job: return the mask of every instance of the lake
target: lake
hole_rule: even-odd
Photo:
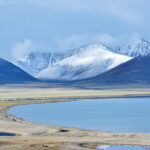
[[[97,147],[97,149],[104,150],[150,150],[150,146],[142,146],[128,145],[105,145]]]
[[[55,125],[59,126],[72,127],[84,129],[90,129],[94,130],[114,132],[143,133],[150,133],[150,98],[115,98],[111,99],[102,99],[90,100],[86,100],[67,102],[52,103],[40,104],[35,104],[15,106],[9,109],[8,113],[24,119],[25,120],[38,123]]]
[[[16,134],[10,133],[0,132],[0,136],[18,136]]]

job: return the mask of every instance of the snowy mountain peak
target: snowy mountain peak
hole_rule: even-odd
[[[118,48],[114,50],[106,46],[99,44],[90,44],[84,45],[76,49],[72,49],[68,51],[55,52],[32,52],[27,55],[21,60],[16,60],[15,64],[30,74],[40,79],[47,80],[73,80],[84,79],[88,78],[93,77],[109,70],[135,57],[140,56],[144,56],[150,54],[150,43],[147,41],[143,39],[138,36],[136,36],[126,44],[123,46],[119,46],[118,44]]]
[[[105,47],[101,45],[88,45],[90,46],[83,47],[79,49],[78,53],[76,53],[76,54],[66,58],[56,63],[52,66],[48,67],[48,68],[41,71],[36,77],[41,78],[39,79],[54,80],[75,80],[89,78],[95,76],[108,70],[114,67],[131,59],[130,57],[129,57],[111,52]]]
[[[69,51],[65,51],[60,53],[49,53],[37,52],[33,52],[24,57],[24,59],[16,61],[15,65],[17,65],[32,75],[40,79],[47,80],[74,80],[83,79],[95,76],[108,70],[114,67],[131,59],[130,57],[114,53],[110,51],[111,49],[99,44],[93,44],[89,45],[83,46],[77,49],[73,49]]]
[[[142,56],[146,56],[146,55],[150,54],[150,43],[147,41],[141,38],[134,38],[136,39],[132,39],[128,44],[126,44],[122,47],[117,49],[116,52],[122,54],[132,57]]]

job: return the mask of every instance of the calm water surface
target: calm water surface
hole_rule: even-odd
[[[22,118],[26,120],[39,123],[56,125],[60,126],[73,127],[85,129],[90,129],[103,131],[118,132],[129,132],[146,133],[150,133],[150,98],[120,98],[116,99],[104,99],[90,100],[86,100],[70,102],[51,103],[43,104],[35,104],[16,106],[11,108],[8,112],[9,113]]]
[[[12,133],[8,133],[0,132],[0,136],[17,136],[17,135]]]
[[[150,146],[136,146],[122,145],[103,145],[105,146],[101,146],[97,147],[98,149],[103,150],[150,150]]]

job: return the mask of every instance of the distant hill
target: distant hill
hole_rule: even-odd
[[[31,76],[22,70],[20,68],[5,60],[0,58],[0,84],[6,84],[19,83],[30,82],[34,82],[38,81],[37,79]]]
[[[80,81],[80,83],[93,84],[115,84],[136,83],[150,83],[150,55],[146,55],[148,56],[140,56],[135,58],[112,69],[104,73],[92,78],[82,81]]]

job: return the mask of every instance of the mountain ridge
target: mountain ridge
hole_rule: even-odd
[[[126,44],[123,45],[116,49],[115,48],[113,49],[109,47],[102,44],[91,44],[83,45],[76,49],[72,49],[68,51],[59,52],[59,53],[55,52],[51,53],[52,52],[32,52],[27,55],[21,60],[16,61],[16,65],[24,70],[33,76],[42,80],[47,81],[45,80],[69,81],[85,79],[93,77],[105,72],[123,63],[135,58],[136,57],[141,56],[145,56],[149,54],[150,54],[150,43],[142,38],[136,37],[135,37]]]
[[[109,48],[99,44],[91,44],[93,45],[89,45],[83,46],[78,49],[72,49],[71,51],[57,54],[47,53],[42,52],[31,53],[25,57],[26,58],[21,61],[14,63],[23,69],[27,72],[36,77],[45,80],[45,79],[49,80],[53,79],[54,80],[75,80],[87,78],[97,75],[119,64],[129,60],[131,58],[130,57],[118,54],[117,54],[111,51],[113,50]],[[42,69],[38,66],[43,65],[45,69]],[[44,63],[46,59],[47,61],[48,62]],[[37,63],[42,63],[40,64]],[[99,67],[100,69],[97,68]]]
[[[126,44],[124,46],[120,47],[113,52],[117,52],[117,53],[132,57],[144,56],[150,54],[150,42],[147,41],[142,38],[137,37],[136,39],[133,39]]]

